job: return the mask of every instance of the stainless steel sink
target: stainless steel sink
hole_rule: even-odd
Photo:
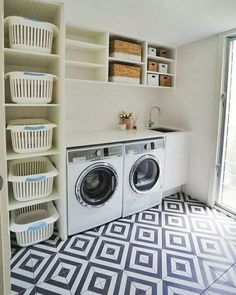
[[[169,128],[163,127],[159,127],[155,128],[150,128],[150,130],[156,131],[164,133],[173,132],[178,132],[179,130]]]

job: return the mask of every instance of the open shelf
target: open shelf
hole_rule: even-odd
[[[66,48],[70,50],[82,49],[92,51],[98,51],[106,49],[106,46],[98,44],[88,42],[77,40],[70,39],[66,39]]]
[[[91,68],[95,69],[104,68],[105,66],[106,65],[101,64],[86,62],[78,61],[70,60],[66,60],[66,65],[67,65],[75,67],[87,68]]]
[[[22,202],[18,202],[20,201],[15,200],[12,194],[13,193],[9,194],[9,208],[8,206],[9,211],[15,210],[21,208],[28,206],[39,204],[51,201],[54,201],[60,199],[60,195],[59,194],[55,189],[52,194],[49,196],[44,198],[40,198],[33,200]]]
[[[37,67],[48,67],[50,63],[54,63],[59,60],[59,55],[55,54],[49,54],[27,51],[12,49],[6,48],[4,49],[5,57],[5,64],[16,65],[32,66]]]
[[[99,85],[108,85],[119,86],[119,85],[131,87],[138,87],[147,88],[164,89],[172,89],[176,87],[155,86],[153,85],[134,84],[126,83],[122,83],[106,81],[101,81],[87,80],[71,78],[66,78],[66,82],[73,83],[80,83],[84,84],[89,83],[93,84],[95,83]]]
[[[174,74],[166,73],[151,71],[146,71],[147,74],[155,74],[169,76],[176,76]]]
[[[171,63],[175,62],[175,59],[168,58],[157,56],[148,55],[147,58],[150,60],[162,62],[166,62]]]
[[[9,103],[5,103],[5,107],[58,107],[61,105],[59,104],[52,104],[54,103],[46,104],[23,104]]]
[[[128,64],[139,65],[141,66],[146,64],[144,62],[140,62],[131,60],[123,59],[111,57],[109,57],[109,61],[112,62],[116,62]]]
[[[42,152],[32,153],[23,153],[25,154],[15,153],[12,148],[13,147],[8,147],[7,152],[7,160],[10,160],[21,159],[34,157],[47,156],[58,154],[61,152],[57,149],[58,148],[52,147],[50,150]]]

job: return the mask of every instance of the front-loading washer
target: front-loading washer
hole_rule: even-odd
[[[163,196],[164,165],[165,159],[165,139],[163,137],[155,139],[128,143],[124,144],[124,162],[123,185],[123,205],[122,216],[124,217],[133,214],[160,204]]]
[[[76,233],[82,232],[106,223],[121,217],[122,211],[122,188],[123,166],[123,146],[119,144],[71,149],[67,150],[67,188],[68,210],[68,234],[72,235]]]

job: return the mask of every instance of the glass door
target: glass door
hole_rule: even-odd
[[[77,200],[83,205],[87,207],[96,207],[103,206],[106,202],[112,198],[116,189],[118,182],[118,177],[116,172],[114,168],[110,165],[106,163],[98,163],[100,164],[95,164],[87,168],[80,176],[77,181],[76,186],[75,192]]]
[[[222,116],[221,137],[220,156],[218,165],[219,171],[218,177],[219,181],[218,186],[218,194],[217,205],[221,207],[226,210],[236,214],[236,38],[228,38],[227,50],[225,84],[225,94],[222,95]]]
[[[145,193],[152,190],[156,184],[159,178],[160,172],[160,168],[156,158],[154,156],[150,155],[146,155],[137,160],[137,161],[132,168],[130,174],[130,184],[133,190],[138,193]]]

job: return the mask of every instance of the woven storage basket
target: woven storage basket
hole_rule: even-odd
[[[158,72],[158,66],[157,62],[149,61],[148,62],[148,71],[151,71]]]
[[[58,171],[47,157],[37,157],[33,158],[14,160],[10,162],[9,167],[8,181],[12,182],[13,192],[14,198],[18,201],[27,201],[45,197],[49,196],[53,192],[53,187],[54,177],[58,175]]]
[[[171,77],[169,76],[164,75],[160,75],[160,80],[159,82],[160,86],[171,87]]]
[[[136,66],[125,65],[123,64],[117,64],[115,63],[110,65],[110,76],[120,76],[134,78],[140,78],[141,71],[140,67]]]
[[[54,223],[59,219],[59,214],[52,202],[47,202],[49,203],[44,203],[21,208],[11,212],[11,223],[10,230],[16,233],[16,238],[17,242],[20,246],[24,247],[35,244],[50,238],[53,233],[54,227]]]
[[[9,32],[9,44],[10,48],[18,49],[23,50],[35,51],[50,54],[52,50],[53,38],[56,34],[58,32],[58,28],[54,25],[50,23],[43,21],[26,17],[10,16],[5,19],[5,28],[6,32]]]
[[[163,57],[164,58],[168,58],[168,53],[166,49],[157,49],[157,56]]]
[[[141,45],[138,44],[120,40],[118,40],[117,39],[110,42],[110,56],[118,58],[131,59],[129,60],[141,61],[141,54],[142,50]]]

